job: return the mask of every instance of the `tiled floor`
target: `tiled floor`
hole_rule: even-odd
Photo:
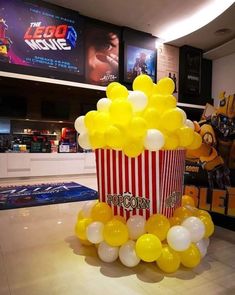
[[[120,262],[109,264],[101,262],[97,257],[95,248],[81,246],[73,232],[76,216],[83,203],[69,203],[64,204],[0,211],[0,295],[92,295],[105,294],[109,295],[160,294],[185,294],[189,295],[196,294],[214,295],[235,294],[235,233],[218,227],[210,243],[209,252],[200,265],[192,271],[183,268],[171,275],[166,275],[158,270],[154,263],[149,264],[143,263],[132,269],[125,268]],[[73,180],[97,190],[96,176],[82,176],[78,177],[45,179],[21,180],[14,180],[14,184],[32,183],[59,181],[69,181]],[[0,181],[0,185],[13,184],[12,180]]]

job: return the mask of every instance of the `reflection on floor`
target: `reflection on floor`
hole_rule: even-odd
[[[120,262],[109,264],[104,263],[99,260],[93,247],[82,247],[75,237],[73,231],[77,213],[84,203],[69,203],[37,207],[0,211],[0,295],[87,295],[109,294],[114,295],[126,294],[130,295],[139,294],[165,294],[200,294],[204,291],[206,295],[215,294],[235,294],[235,282],[234,278],[235,266],[235,234],[218,226],[209,246],[209,252],[200,265],[192,271],[182,268],[174,274],[166,275],[159,271],[154,263],[143,263],[132,269],[122,266]],[[59,181],[75,181],[97,190],[97,183],[95,175],[87,176],[5,180],[0,181],[0,185],[33,183]]]

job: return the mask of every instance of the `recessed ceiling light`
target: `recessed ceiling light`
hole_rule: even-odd
[[[210,1],[205,1],[204,6],[197,10],[192,10],[192,15],[186,15],[183,19],[183,16],[180,20],[170,23],[165,29],[163,28],[161,34],[154,34],[164,40],[165,43],[180,38],[193,32],[208,24],[220,15],[234,3],[234,0],[228,0],[224,1],[218,0],[212,0]]]

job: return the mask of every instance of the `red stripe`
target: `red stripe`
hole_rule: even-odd
[[[183,175],[182,166],[182,162],[184,162],[182,157],[184,153],[184,151],[179,150],[178,153],[178,163],[179,167],[178,176],[177,187],[177,191],[181,192],[180,193],[180,196],[182,196],[182,187]],[[180,206],[181,202],[182,201],[180,201],[176,203],[173,211],[172,214],[173,215],[175,209]]]
[[[153,209],[152,209],[153,214],[157,213],[157,205],[158,207],[157,200],[156,183],[156,169],[157,171],[156,166],[156,152],[152,152],[151,155],[152,153],[152,184],[149,185],[152,185],[152,205]]]
[[[123,155],[122,151],[118,151],[117,154],[118,154],[118,158],[119,172],[119,179],[117,181],[118,184],[119,182],[118,193],[122,195],[123,193],[123,185],[124,187],[123,178],[123,172],[124,174],[123,168],[124,168],[122,164],[122,159]],[[123,216],[124,216],[124,212],[123,207],[120,207],[120,215]]]
[[[163,166],[163,153],[161,149],[159,152],[159,175],[158,179],[159,183],[159,199],[160,203],[158,205],[159,209],[158,212],[161,213],[161,205],[162,189],[163,173],[162,174]]]
[[[135,172],[136,167],[135,169],[135,158],[131,158],[131,170],[132,186],[132,193],[135,198],[136,196],[136,187],[135,189],[136,185]],[[136,209],[133,209],[132,214],[133,215],[137,214],[136,213]]]
[[[179,167],[177,167],[177,151],[171,151],[171,168],[170,172],[172,176],[171,179],[170,187],[169,189],[168,196],[172,194],[172,193],[175,189],[175,180],[177,177],[177,171]],[[168,207],[167,210],[167,216],[168,218],[171,214],[171,207]]]
[[[172,190],[172,188],[173,180],[175,176],[176,175],[172,174],[172,168],[174,165],[175,158],[173,156],[172,158],[173,152],[174,151],[169,151],[170,159],[169,157],[168,166],[168,185],[166,194],[165,203],[167,199],[171,194]],[[169,207],[166,207],[166,202],[165,205],[165,214],[168,218],[169,212]]]
[[[103,202],[105,202],[105,179],[104,168],[105,164],[104,157],[104,150],[102,149],[100,150],[101,162],[101,172],[102,186],[101,199],[99,199]]]
[[[182,151],[180,150],[178,150],[178,161],[177,163],[179,168],[178,171],[178,175],[176,187],[177,187],[176,190],[181,193],[180,194],[181,196],[182,192],[182,188],[181,190],[182,180],[182,176],[183,178],[182,171]],[[179,203],[178,201],[175,205],[174,210],[173,209],[172,216],[173,214],[175,209],[178,207]]]
[[[178,163],[177,163],[179,168],[178,171],[178,176],[177,187],[177,191],[181,193],[182,176],[182,151],[180,150],[178,150]],[[174,209],[174,210],[178,207],[179,203],[176,203]]]
[[[145,162],[145,188],[146,198],[149,199],[149,152],[147,151],[144,152]],[[150,211],[148,210],[146,210],[146,219],[148,219],[150,215]]]
[[[181,196],[183,193],[183,177],[185,169],[185,163],[186,151],[184,150],[179,151],[182,153],[180,153],[181,173],[181,183],[179,184],[180,186],[181,192]],[[181,206],[181,202],[180,201],[177,207],[180,207]]]
[[[161,151],[162,159],[162,165],[161,169],[162,167],[161,174],[161,186],[160,190],[161,196],[160,195],[161,203],[161,208],[160,213],[163,214],[163,202],[164,190],[165,174],[165,152]]]
[[[129,164],[128,157],[126,156],[124,156],[125,166],[125,192],[130,192],[129,181]],[[126,210],[125,209],[125,213],[124,213],[126,217],[126,219],[127,221],[130,216],[130,212]]]
[[[138,183],[139,193],[139,197],[145,197],[141,194],[143,194],[142,187],[142,154],[138,156]],[[139,215],[143,215],[143,209],[139,209]]]
[[[167,181],[168,175],[167,166],[168,160],[167,162],[168,158],[167,160],[168,156],[168,151],[165,151],[164,154],[164,168],[165,172],[164,179],[163,195],[162,198],[163,210],[162,214],[166,215],[165,214],[165,199],[167,188]]]
[[[99,164],[99,151],[97,148],[95,151],[96,167],[97,180],[98,188],[98,195],[100,200],[101,191],[100,193],[100,180],[99,173],[100,169]]]
[[[171,182],[170,184],[168,196],[172,194],[172,192],[176,190],[175,183],[176,178],[177,180],[177,172],[179,168],[177,165],[177,151],[171,151],[171,166],[170,175],[173,175],[172,179],[171,177]],[[170,217],[171,215],[171,207],[167,208],[167,216]]]
[[[171,172],[171,151],[167,151],[167,159],[166,164],[167,168],[166,172],[167,171],[166,183],[164,199],[164,215],[167,216],[167,213],[166,200],[168,196],[169,192],[169,188],[172,177]]]
[[[179,155],[178,150],[177,150],[173,152],[172,155],[174,159],[174,164],[172,168],[172,173],[174,173],[174,177],[172,182],[172,186],[171,193],[171,195],[173,191],[178,191],[177,188],[178,179],[179,177],[178,178],[179,168],[180,168],[179,165],[178,159],[179,161]],[[173,207],[169,208],[169,211],[168,216],[171,217],[173,212],[173,208],[171,208]],[[174,206],[175,208],[175,203]]]
[[[111,192],[111,181],[110,168],[111,160],[112,160],[110,156],[110,151],[108,148],[106,151],[107,158],[106,159],[107,171],[106,169],[107,173],[107,194],[110,194]]]
[[[111,171],[113,178],[113,193],[116,194],[117,194],[117,174],[116,159],[118,155],[118,153],[114,150],[112,150],[112,159],[113,167],[113,171]],[[117,215],[117,206],[114,206],[114,215]]]

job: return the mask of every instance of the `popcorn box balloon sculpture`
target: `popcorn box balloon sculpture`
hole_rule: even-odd
[[[123,216],[126,220],[133,215],[142,215],[147,219],[155,213],[161,213],[168,217],[172,216],[175,209],[181,205],[182,188],[186,149],[197,149],[201,144],[202,139],[198,133],[194,131],[194,123],[187,119],[185,112],[177,107],[176,98],[172,95],[174,88],[174,82],[169,78],[162,78],[156,85],[148,75],[141,75],[136,77],[133,83],[133,91],[129,92],[124,86],[116,82],[110,83],[106,89],[107,98],[101,98],[97,103],[97,110],[93,110],[75,120],[75,128],[80,133],[78,142],[83,149],[95,149],[98,182],[99,198],[101,202],[105,202],[110,205],[115,215]]]
[[[146,150],[137,157],[132,158],[127,156],[121,151],[106,149],[95,149],[98,181],[99,199],[102,202],[106,202],[112,207],[114,215],[119,215],[124,216],[126,220],[132,215],[141,215],[148,219],[152,214],[159,213],[163,214],[168,217],[172,216],[175,209],[181,206],[181,200],[183,185],[183,178],[185,154],[185,150],[168,150],[150,151]]]

